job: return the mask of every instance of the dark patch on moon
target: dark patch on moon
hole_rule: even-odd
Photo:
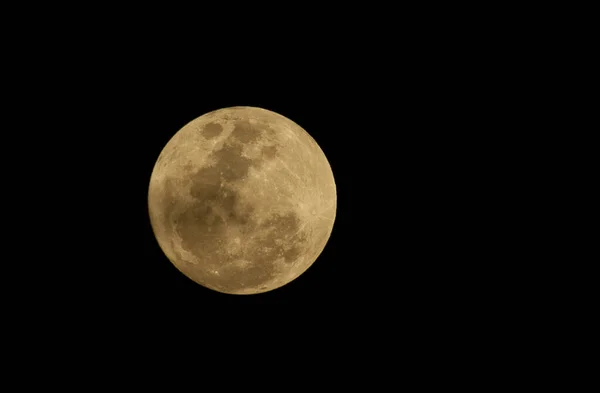
[[[217,123],[212,123],[212,122],[205,125],[202,131],[203,136],[208,139],[212,139],[212,138],[216,137],[222,133],[223,129],[222,125],[221,125]]]
[[[272,159],[276,157],[279,149],[275,146],[271,146],[264,146],[261,152],[263,158],[268,160]]]
[[[256,242],[258,246],[254,251],[252,256],[256,259],[264,263],[272,263],[280,257],[284,257],[285,262],[290,263],[294,262],[300,255],[303,248],[306,248],[307,239],[306,234],[302,231],[300,217],[294,212],[288,212],[288,213],[271,217],[261,224],[260,231],[266,231],[267,235]]]
[[[294,246],[283,252],[284,259],[286,263],[292,263],[297,260],[300,256],[301,254],[301,250],[299,246],[295,245]]]
[[[242,204],[238,193],[231,186],[221,182],[221,176],[226,177],[227,168],[222,168],[224,161],[219,161],[215,166],[202,168],[193,175],[190,193],[195,200],[194,204],[176,217],[177,224],[183,247],[198,256],[205,255],[207,250],[215,251],[215,237],[223,237],[227,226],[238,226],[250,231],[254,228],[250,219],[253,212],[253,207]]]
[[[192,198],[201,199],[207,195],[205,194],[214,194],[220,187],[221,182],[220,169],[215,166],[202,168],[192,176],[190,192]]]
[[[242,145],[225,145],[223,148],[213,153],[213,156],[218,160],[215,167],[220,170],[220,173],[224,180],[229,181],[234,181],[242,179],[246,176],[253,161],[253,160],[242,156]]]
[[[261,136],[263,127],[257,124],[252,124],[248,121],[239,120],[241,121],[236,122],[233,132],[231,133],[231,137],[232,137],[243,143],[248,143],[255,142]]]
[[[174,217],[174,224],[181,239],[181,245],[183,249],[188,251],[198,257],[203,257],[217,251],[220,246],[220,242],[218,241],[224,230],[225,220],[218,215],[210,204],[206,203],[197,203],[192,207]]]
[[[201,168],[191,176],[190,194],[196,201],[185,211],[174,217],[183,248],[191,252],[196,256],[203,259],[222,248],[222,239],[225,235],[227,226],[238,226],[245,234],[255,230],[255,222],[251,220],[253,208],[241,202],[239,194],[230,184],[245,177],[253,161],[241,155],[242,146],[226,144],[223,148],[212,153],[212,157],[217,161],[214,165]]]

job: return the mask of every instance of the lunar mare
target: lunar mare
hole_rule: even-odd
[[[184,274],[197,283],[216,291],[232,294],[252,294],[270,291],[291,282],[308,269],[322,252],[331,234],[336,214],[336,189],[332,171],[325,155],[313,138],[302,128],[291,120],[274,112],[254,107],[231,107],[210,112],[188,123],[171,138],[158,157],[151,176],[148,197],[150,221],[158,243],[169,260]]]

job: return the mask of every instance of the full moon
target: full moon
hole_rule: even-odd
[[[305,272],[321,254],[332,232],[336,211],[337,196],[333,174],[326,156],[313,138],[295,122],[277,113],[256,107],[232,107],[218,110],[200,116],[183,127],[169,140],[156,161],[150,180],[148,199],[150,222],[160,248],[176,268],[193,281],[215,291],[231,294],[255,294],[273,290],[289,283]]]

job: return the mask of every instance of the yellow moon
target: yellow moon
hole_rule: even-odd
[[[187,124],[170,139],[156,161],[150,180],[148,198],[150,221],[160,248],[179,271],[198,284],[219,292],[231,294],[255,294],[273,290],[289,283],[307,270],[322,252],[332,232],[336,211],[337,196],[333,174],[326,156],[313,138],[302,127],[278,113],[255,107],[230,107],[204,114]]]

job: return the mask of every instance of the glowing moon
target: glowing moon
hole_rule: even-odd
[[[291,282],[308,269],[322,252],[331,234],[336,213],[336,188],[331,168],[323,152],[313,138],[297,124],[282,115],[256,107],[233,107],[210,112],[190,122],[175,134],[162,151],[154,167],[150,180],[148,200],[151,224],[158,243],[167,257],[181,272],[194,281],[210,289],[229,294],[252,294],[270,291]]]

